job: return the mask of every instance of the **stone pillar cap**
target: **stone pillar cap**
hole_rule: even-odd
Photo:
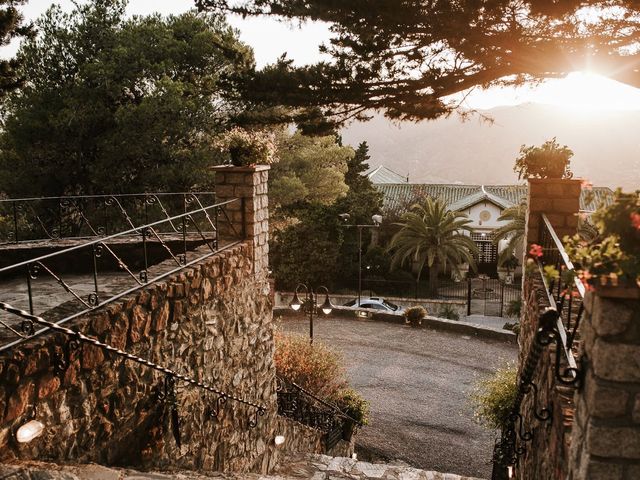
[[[253,172],[257,172],[266,171],[270,170],[270,165],[255,165],[245,166],[223,165],[216,165],[209,168],[215,171],[236,172],[240,173]]]

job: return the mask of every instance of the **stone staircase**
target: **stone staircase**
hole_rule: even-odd
[[[402,463],[369,463],[343,457],[331,457],[324,455],[306,455],[290,458],[272,475],[247,474],[179,472],[143,472],[124,469],[109,468],[94,464],[84,465],[61,465],[38,462],[26,462],[18,464],[0,464],[0,480],[7,480],[187,480],[205,480],[209,479],[228,480],[296,480],[300,479],[319,480],[367,480],[371,479],[388,480],[481,480],[476,478],[416,469]]]

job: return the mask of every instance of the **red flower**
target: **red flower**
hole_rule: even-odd
[[[529,253],[530,256],[539,258],[543,256],[543,249],[540,245],[536,244],[531,244],[530,248]]]
[[[632,212],[630,216],[631,220],[631,224],[635,229],[640,231],[640,213],[638,213],[634,212],[633,214]]]

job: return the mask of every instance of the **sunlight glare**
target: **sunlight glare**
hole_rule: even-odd
[[[516,88],[491,88],[487,90],[478,89],[469,94],[463,105],[471,108],[482,109],[487,109],[502,105],[514,105],[524,103],[536,103],[553,105],[576,111],[629,110],[640,110],[640,89],[621,83],[593,73],[579,72],[573,72],[562,79],[550,79],[536,86],[524,86]]]

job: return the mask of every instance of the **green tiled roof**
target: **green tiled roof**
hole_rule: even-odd
[[[504,207],[517,204],[526,198],[528,187],[524,185],[483,185],[439,184],[386,183],[373,185],[384,194],[384,210],[390,213],[401,213],[400,210],[425,195],[443,200],[450,208],[462,208],[472,205],[485,198],[492,200]],[[612,200],[612,190],[607,187],[594,187],[590,190],[583,190],[581,197],[581,210],[589,211],[594,210],[603,202],[608,205]]]

